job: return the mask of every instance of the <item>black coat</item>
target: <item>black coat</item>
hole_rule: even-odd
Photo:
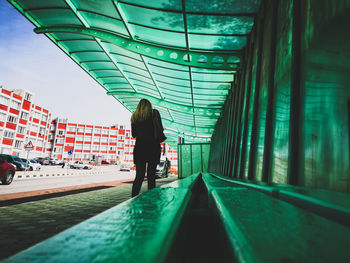
[[[151,117],[150,119],[145,121],[133,123],[131,125],[132,133],[132,137],[136,138],[136,142],[135,147],[133,153],[134,163],[143,162],[154,162],[158,164],[160,161],[160,156],[161,152],[160,143],[155,140],[154,135],[154,127],[153,122]]]

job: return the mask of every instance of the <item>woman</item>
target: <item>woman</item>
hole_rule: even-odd
[[[141,186],[145,176],[146,168],[147,163],[147,168],[148,190],[155,188],[155,177],[156,167],[160,160],[161,149],[160,146],[160,141],[157,134],[159,133],[155,127],[154,122],[152,106],[150,102],[146,99],[141,99],[138,105],[136,110],[133,114],[131,118],[132,137],[136,138],[136,142],[134,150],[134,163],[136,166],[136,177],[133,183],[132,192],[132,197],[136,196],[139,194]]]

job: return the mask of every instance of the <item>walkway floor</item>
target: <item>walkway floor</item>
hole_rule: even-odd
[[[70,227],[114,206],[131,198],[131,182],[125,182],[124,184],[116,187],[110,186],[107,188],[80,193],[71,194],[69,190],[68,195],[36,201],[19,204],[0,207],[0,260],[8,257],[54,235]],[[157,186],[176,180],[176,176],[171,178],[157,179]],[[147,183],[145,182],[142,187],[142,192],[147,191]]]

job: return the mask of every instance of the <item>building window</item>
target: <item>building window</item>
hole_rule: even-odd
[[[7,106],[9,102],[9,98],[7,98],[3,96],[0,95],[0,104],[6,105]]]
[[[14,147],[18,149],[21,149],[22,147],[22,141],[20,141],[16,140],[15,143]]]
[[[87,128],[86,130],[85,128],[85,133],[92,133],[92,129],[91,128]]]
[[[8,122],[13,123],[17,123],[17,118],[13,116],[9,115],[11,116],[8,116]]]
[[[13,101],[12,99],[11,103],[11,107],[17,110],[20,110],[21,107],[21,103],[20,103],[16,101]]]
[[[25,100],[30,101],[31,101],[32,96],[33,95],[29,93],[25,93]]]
[[[33,124],[30,129],[32,132],[38,133],[39,131],[39,126],[34,124]]]
[[[57,139],[56,138],[55,143],[59,144],[63,144],[64,142],[64,140],[62,139]]]
[[[26,120],[28,119],[28,116],[29,114],[25,112],[21,112],[20,118]]]
[[[14,138],[14,132],[6,131],[4,131],[4,137],[7,138]]]
[[[40,126],[39,135],[43,136],[45,131],[45,128],[41,127]]]
[[[4,122],[6,119],[6,114],[5,113],[1,113],[0,111],[0,121]]]
[[[64,131],[61,130],[59,131],[58,132],[59,135],[64,135]]]
[[[77,132],[82,133],[84,132],[84,128],[80,127],[77,129]]]
[[[41,115],[41,113],[40,112],[36,112],[35,110],[34,114],[34,118],[39,119],[40,119]]]
[[[71,132],[75,132],[76,128],[77,127],[72,126],[68,126],[68,131]]]
[[[25,127],[21,126],[18,126],[17,128],[17,132],[22,135],[25,133]]]
[[[47,115],[43,115],[42,117],[42,121],[45,122],[47,121]]]

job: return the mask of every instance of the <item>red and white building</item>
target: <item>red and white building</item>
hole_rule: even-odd
[[[29,152],[29,158],[42,157],[51,157],[56,159],[89,161],[94,160],[98,162],[103,160],[114,163],[117,162],[133,162],[133,151],[135,143],[135,139],[131,137],[131,130],[123,125],[101,126],[88,124],[70,123],[67,118],[58,118],[52,119],[51,113],[47,110],[32,103],[34,96],[31,92],[24,90],[6,90],[0,86],[0,153],[16,155],[22,157],[26,157],[27,153],[23,148],[30,140],[34,146],[34,150]],[[172,166],[177,169],[177,152],[166,143],[166,153],[161,158],[167,157],[171,162]],[[68,150],[72,150],[73,154],[69,155]]]
[[[71,123],[65,118],[57,118],[52,121],[49,137],[50,146],[46,150],[50,152],[50,156],[57,159],[72,160],[78,160],[87,161],[94,160],[98,162],[103,160],[114,163],[117,162],[133,162],[132,154],[135,143],[135,139],[131,138],[131,132],[122,125],[106,126],[99,126],[95,125]],[[73,154],[71,155],[68,154],[69,150],[72,150]]]
[[[16,155],[21,157],[25,157],[26,153],[24,149],[25,144],[30,141],[34,144],[34,150],[30,156],[32,158],[47,155],[46,151],[48,143],[48,135],[50,127],[51,115],[48,110],[33,104],[33,94],[25,90],[16,90],[10,91],[0,87],[0,153]]]

